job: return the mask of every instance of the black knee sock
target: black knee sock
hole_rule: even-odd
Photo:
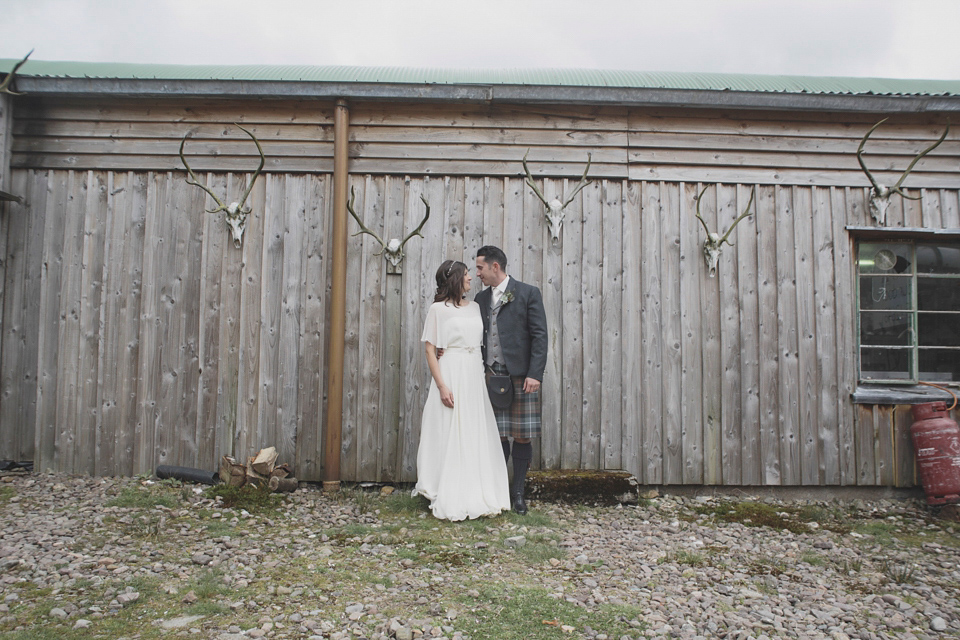
[[[501,443],[505,461],[506,463],[509,459],[511,454],[511,447],[510,442],[507,438],[506,440],[501,440]]]
[[[511,486],[511,494],[515,495],[517,494],[524,495],[525,479],[532,457],[532,444],[528,442],[526,443],[520,443],[514,442],[512,454],[513,458],[514,475],[513,482]]]

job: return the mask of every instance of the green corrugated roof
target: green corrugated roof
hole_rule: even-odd
[[[837,77],[758,75],[713,73],[650,72],[577,69],[467,69],[282,65],[181,65],[44,61],[31,59],[19,71],[19,75],[39,77],[159,80],[220,80],[406,84],[488,85],[641,88],[820,94],[877,95],[960,95],[960,81]],[[8,73],[18,60],[0,58],[0,73]]]

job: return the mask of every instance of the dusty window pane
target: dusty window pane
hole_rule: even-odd
[[[922,346],[960,346],[960,314],[948,313],[918,313],[918,343]]]
[[[899,243],[860,243],[858,257],[858,267],[861,274],[896,274],[911,273],[911,253],[909,244]]]
[[[955,382],[960,381],[960,350],[940,349],[919,349],[919,379],[931,382]]]
[[[901,276],[861,276],[860,281],[860,305],[862,310],[908,310],[912,308],[912,297],[911,293],[912,278]]]
[[[906,349],[895,349],[861,348],[861,374],[863,379],[887,379],[898,380],[911,378],[909,367],[910,357],[910,351]]]
[[[917,286],[918,304],[918,309],[922,311],[960,311],[960,278],[918,278]]]
[[[960,247],[950,247],[939,245],[925,244],[918,244],[916,248],[917,273],[944,274],[960,274]]]
[[[861,315],[861,345],[908,346],[912,344],[910,330],[910,324],[911,314],[898,312],[873,312],[863,311]]]

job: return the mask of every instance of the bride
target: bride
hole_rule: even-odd
[[[436,274],[437,293],[428,312],[422,337],[432,381],[423,413],[417,461],[418,480],[412,494],[428,497],[434,517],[455,521],[496,514],[511,509],[507,472],[495,418],[485,385],[481,351],[483,326],[478,303],[464,299],[472,280],[465,263],[448,260],[442,263]],[[437,349],[443,349],[443,358],[438,358]]]

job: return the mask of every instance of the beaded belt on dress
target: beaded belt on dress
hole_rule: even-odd
[[[444,350],[451,351],[461,351],[473,354],[480,351],[480,346],[475,347],[471,346],[456,346],[454,347],[448,347]]]

